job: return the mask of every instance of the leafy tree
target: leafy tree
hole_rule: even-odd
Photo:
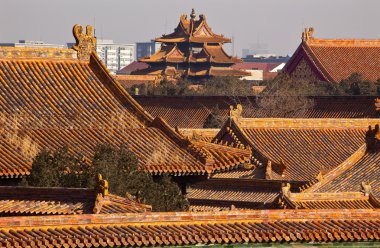
[[[243,96],[252,95],[252,87],[254,83],[244,80],[241,80],[236,77],[213,77],[204,80],[199,84],[203,86],[195,93],[198,95],[205,95],[226,96],[224,95],[233,96]]]
[[[308,82],[304,81],[296,81],[292,79],[285,74],[281,74],[275,79],[270,82],[257,100],[258,106],[272,117],[294,117],[302,115],[306,111],[314,106],[314,101],[308,97],[309,93],[314,91],[315,87]]]
[[[21,184],[42,187],[86,187],[91,180],[88,176],[89,168],[82,160],[80,156],[73,156],[69,154],[69,150],[67,146],[64,146],[52,152],[44,148],[35,158],[32,165],[32,173]]]
[[[166,175],[155,179],[149,174],[138,168],[138,160],[134,153],[129,150],[125,145],[117,149],[107,143],[97,146],[91,166],[87,166],[82,160],[80,156],[71,156],[67,147],[60,148],[54,152],[46,150],[41,151],[36,157],[32,165],[31,175],[22,183],[25,185],[45,187],[86,187],[90,188],[95,186],[95,176],[101,174],[109,183],[109,190],[113,193],[122,196],[127,192],[139,199],[144,203],[152,205],[154,211],[178,211],[185,210],[188,204],[186,199],[182,194],[177,184],[171,181],[170,177]]]
[[[222,127],[223,123],[223,119],[221,114],[220,111],[218,104],[216,104],[214,108],[213,107],[210,113],[206,119],[204,124],[203,127],[204,128],[218,128]]]
[[[363,79],[361,75],[357,73],[354,73],[351,75],[346,79],[341,81],[339,85],[340,93],[340,94],[345,95],[374,95],[378,94],[377,91],[377,87],[375,83]]]
[[[211,78],[197,79],[182,78],[175,82],[170,81],[163,79],[159,85],[148,84],[147,86],[138,86],[135,85],[127,90],[132,94],[134,94],[134,90],[137,86],[141,95],[147,95],[218,95],[243,96],[252,94],[252,89],[253,83],[249,82],[245,80],[240,80],[236,77],[209,77]]]

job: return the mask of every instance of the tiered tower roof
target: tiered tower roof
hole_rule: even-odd
[[[231,39],[227,38],[222,35],[214,34],[206,21],[206,17],[203,14],[199,15],[199,20],[195,20],[196,16],[194,9],[193,8],[190,15],[190,19],[188,19],[187,15],[181,15],[179,24],[173,33],[167,35],[163,35],[159,38],[154,39],[156,42],[171,43],[191,42],[196,43],[230,43]]]
[[[242,62],[241,58],[230,56],[223,50],[223,44],[231,42],[231,39],[213,33],[207,23],[204,15],[199,15],[198,21],[193,8],[190,19],[187,19],[187,15],[182,15],[179,24],[173,33],[155,39],[156,42],[162,42],[160,50],[150,56],[139,59],[139,62],[144,62],[149,64],[150,68],[135,72],[135,74],[144,75],[161,75],[170,78],[177,78],[184,75],[193,77],[216,76],[246,76],[250,74],[241,70],[230,68],[231,65]]]

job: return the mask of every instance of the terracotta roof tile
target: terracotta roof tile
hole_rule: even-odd
[[[31,164],[26,161],[25,156],[21,152],[19,148],[0,135],[0,178],[15,178],[24,176],[30,174]]]
[[[288,187],[290,185],[283,187],[281,196],[279,200],[279,205],[284,208],[291,209],[369,209],[380,208],[379,201],[373,196],[364,192],[341,192],[333,193],[329,192],[319,193],[311,192],[291,193]]]
[[[214,139],[216,142],[241,143],[252,148],[252,155],[254,159],[258,160],[257,166],[253,168],[250,175],[270,179],[301,181],[306,181],[313,180],[321,171],[325,173],[341,164],[360,148],[364,144],[364,140],[366,129],[372,120],[361,119],[246,119],[227,121],[221,130]],[[272,162],[271,166],[267,165],[268,161]],[[224,174],[230,174],[234,177],[234,172]],[[373,120],[373,125],[378,120]]]
[[[0,186],[0,216],[21,216],[30,215],[34,216],[39,215],[68,215],[110,213],[135,213],[151,211],[151,206],[138,203],[128,193],[126,197],[118,196],[101,191],[92,189],[76,188],[54,188],[28,187]]]
[[[354,73],[358,73],[362,75],[365,80],[375,81],[380,78],[380,40],[326,39],[318,39],[314,38],[312,32],[307,39],[304,39],[285,67],[284,69],[287,73],[291,74],[302,57],[311,62],[309,63],[317,73],[319,79],[324,81],[335,82],[339,83],[342,80],[347,78]]]
[[[380,197],[380,181],[378,180],[380,171],[379,169],[380,153],[378,152],[373,153],[367,153],[363,156],[355,163],[350,164],[342,170],[331,171],[330,173],[326,175],[325,179],[314,185],[307,190],[309,192],[358,192],[362,191],[362,182],[371,185],[371,191],[376,197]]]
[[[28,137],[38,150],[43,148],[56,149],[60,146],[69,145],[71,152],[79,152],[85,156],[86,161],[90,161],[96,145],[107,142],[115,146],[127,143],[138,157],[141,165],[153,173],[180,173],[202,174],[206,173],[205,164],[201,160],[201,155],[189,148],[182,147],[183,138],[174,139],[164,131],[170,127],[166,125],[154,126],[153,118],[134,101],[108,73],[95,54],[92,54],[88,62],[71,59],[64,60],[55,58],[46,59],[42,58],[30,59],[23,57],[12,58],[4,57],[0,58],[0,79],[3,90],[0,96],[0,104],[2,108],[2,133],[13,136]],[[32,157],[20,160],[19,151],[9,152],[13,143],[9,144],[4,141],[0,151],[5,157],[1,166],[6,167],[2,176],[12,177],[28,174]],[[235,166],[234,155],[231,156],[232,162],[228,166],[229,160],[222,162],[229,168]],[[22,49],[18,48],[13,51],[26,52]],[[222,164],[214,167],[219,168]]]
[[[379,241],[380,216],[379,211],[371,210],[322,210],[315,212],[296,210],[273,210],[269,211],[239,211],[204,213],[154,213],[115,215],[52,216],[34,217],[9,217],[0,219],[1,234],[0,239],[2,246],[14,247],[21,246],[39,247],[44,246],[56,247],[65,246],[75,247],[106,246],[110,247],[125,246],[163,246],[196,245],[254,243],[269,243],[298,242],[309,243],[370,240]]]
[[[229,115],[230,105],[234,106],[238,103],[243,106],[243,117],[252,118],[257,118],[280,117],[258,108],[255,97],[239,97],[217,96],[134,96],[135,100],[141,104],[152,116],[161,116],[173,127],[177,126],[180,128],[203,128],[204,123],[214,107],[218,105],[222,117],[225,121]],[[376,97],[313,97],[315,103],[313,108],[301,113],[293,118],[378,118],[379,116],[375,109],[374,101]]]
[[[194,211],[198,211],[202,209],[212,209],[220,211],[222,210],[234,208],[243,209],[269,209],[278,207],[278,200],[280,193],[281,183],[267,184],[263,181],[257,180],[237,180],[209,179],[209,180],[191,185],[191,186],[187,195],[190,205],[190,210]]]
[[[133,62],[119,70],[118,72],[117,70],[117,75],[128,75],[135,71],[145,69],[149,67],[149,65],[145,63],[136,61]]]

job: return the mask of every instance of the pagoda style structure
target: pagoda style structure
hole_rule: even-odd
[[[156,42],[162,42],[160,50],[148,57],[144,57],[138,60],[149,64],[149,68],[135,72],[135,74],[144,75],[155,75],[165,77],[169,79],[175,79],[182,76],[197,77],[222,76],[245,76],[250,74],[246,72],[229,67],[236,63],[243,62],[240,58],[230,56],[223,50],[223,43],[230,43],[232,40],[221,35],[214,34],[208,25],[204,15],[199,15],[199,19],[196,19],[196,15],[193,8],[189,20],[186,14],[181,16],[179,24],[173,33],[155,39]]]

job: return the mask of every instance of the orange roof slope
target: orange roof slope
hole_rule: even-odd
[[[189,58],[189,62],[192,63],[206,62],[223,63],[231,64],[232,63],[239,63],[243,61],[237,57],[229,56],[224,50],[222,44],[214,45],[205,44],[203,47],[201,52],[197,54],[191,54]],[[241,72],[240,69],[232,67],[234,69],[236,69]]]
[[[290,185],[282,187],[282,192],[279,201],[279,205],[284,208],[291,209],[369,209],[380,208],[380,202],[376,198],[371,192],[333,192],[335,193],[328,192],[320,193],[312,192],[308,192],[294,193],[290,192]]]
[[[309,30],[305,30],[302,36],[302,42],[285,67],[284,71],[291,75],[299,62],[303,59],[305,59],[319,80],[339,83],[342,80],[347,78],[354,73],[358,73],[362,75],[365,80],[376,81],[380,78],[380,40],[366,40],[344,39],[316,39],[313,35],[314,29],[310,28]]]
[[[243,117],[250,118],[259,118],[280,117],[260,108],[256,102],[256,98],[251,96],[247,97],[211,96],[144,96],[133,96],[138,103],[153,116],[160,116],[166,120],[170,126],[174,127],[195,129],[202,128],[206,120],[217,104],[223,121],[227,120],[231,105],[241,104],[243,107]],[[379,116],[375,107],[375,97],[359,96],[352,97],[350,96],[342,97],[312,97],[314,104],[313,108],[303,111],[293,118],[378,118]]]
[[[269,209],[278,208],[278,201],[280,194],[282,182],[278,182],[259,180],[232,179],[226,180],[213,178],[208,180],[191,185],[188,191],[187,198],[190,204],[190,210],[195,212],[204,211],[218,211],[234,209]]]
[[[199,20],[195,20],[196,16],[193,8],[190,18],[191,19],[187,19],[187,15],[182,15],[179,23],[177,27],[173,33],[167,35],[163,35],[162,37],[154,39],[157,42],[184,42],[207,43],[212,43],[231,42],[232,39],[226,38],[222,35],[218,35],[213,33],[211,29],[208,25],[206,21],[206,17],[203,15],[199,15]]]
[[[380,152],[368,152],[355,163],[353,163],[341,170],[338,167],[337,170],[332,171],[328,174],[319,182],[308,189],[307,188],[307,192],[329,193],[330,192],[359,192],[363,191],[363,186],[368,185],[371,193],[378,198],[380,197],[380,182],[379,178],[380,174],[379,164],[380,158]]]
[[[25,156],[22,152],[20,147],[13,144],[9,141],[3,137],[0,131],[0,178],[13,178],[28,175],[30,174],[31,164],[26,161]]]
[[[252,148],[252,154],[257,165],[251,172],[247,171],[240,176],[244,176],[253,178],[258,177],[269,179],[300,181],[309,181],[314,179],[320,172],[325,173],[334,168],[346,160],[364,144],[365,132],[369,124],[377,123],[376,119],[372,121],[369,119],[357,119],[353,120],[347,119],[248,119],[233,117],[233,119],[228,121],[214,139],[215,142],[243,144]],[[235,177],[234,172],[228,173]]]
[[[29,215],[33,216],[40,215],[67,215],[90,214],[102,214],[125,213],[135,213],[151,211],[151,206],[138,203],[128,193],[125,198],[108,193],[108,188],[100,187],[105,181],[100,179],[99,184],[97,189],[72,188],[54,188],[26,187],[4,186],[0,186],[0,216],[22,216]]]
[[[147,63],[150,62],[169,62],[178,63],[185,62],[186,59],[184,54],[181,51],[175,44],[173,45],[171,44],[167,45],[163,44],[160,49],[159,51],[158,51],[154,54],[148,57],[144,57],[138,60],[141,62]]]
[[[379,129],[377,124],[374,129],[369,129],[366,134],[366,145],[364,145],[347,160],[331,171],[306,187],[300,187],[303,191],[298,194],[291,193],[287,187],[283,187],[283,206],[292,208],[296,207],[313,208],[319,208],[323,207],[334,208],[380,208],[380,188],[378,163],[380,159],[379,144]]]
[[[196,213],[147,213],[141,214],[107,215],[58,216],[24,217],[12,217],[0,218],[0,226],[2,233],[0,240],[1,246],[12,247],[39,247],[43,246],[54,247],[69,246],[74,248],[79,247],[105,246],[110,247],[129,246],[164,246],[229,244],[301,242],[308,243],[349,241],[380,241],[380,212],[376,210],[322,210],[318,211],[286,210],[272,210],[270,211],[243,211]]]
[[[177,174],[200,174],[211,173],[214,169],[221,170],[235,167],[235,157],[241,158],[242,152],[235,149],[221,146],[217,149],[228,150],[226,159],[220,159],[218,154],[210,155],[206,148],[192,147],[192,143],[172,131],[168,125],[160,118],[153,119],[122,87],[108,72],[95,53],[94,41],[89,26],[85,35],[77,24],[73,29],[77,42],[73,49],[19,48],[0,47],[0,84],[2,90],[0,96],[1,120],[3,124],[0,128],[5,147],[5,141],[15,146],[13,137],[28,140],[27,146],[33,146],[37,151],[44,148],[56,149],[60,146],[68,145],[72,153],[82,153],[88,163],[91,159],[95,148],[99,144],[106,142],[116,146],[127,143],[130,149],[136,153],[142,167],[153,173],[158,174],[163,172]],[[11,176],[15,173],[24,174],[29,171],[18,171],[17,167],[22,166],[13,153],[6,152],[11,148],[2,148],[0,152],[5,161],[1,166],[9,167],[9,161],[15,161],[13,168],[8,168],[2,173]],[[249,161],[249,152],[245,151],[245,161]],[[30,163],[33,157],[24,158],[25,163]]]

